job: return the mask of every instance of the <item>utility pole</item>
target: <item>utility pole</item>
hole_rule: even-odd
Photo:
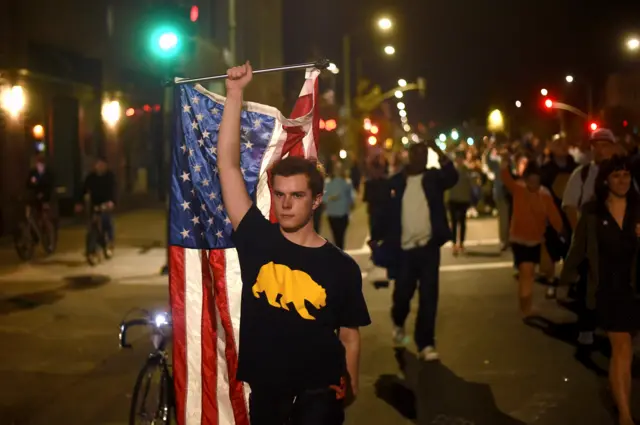
[[[237,26],[236,17],[236,0],[229,0],[228,5],[228,16],[229,26],[228,39],[230,54],[230,66],[237,66],[236,60],[237,52],[236,38],[237,40],[236,33]]]

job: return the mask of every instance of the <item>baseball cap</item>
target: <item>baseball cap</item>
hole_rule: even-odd
[[[616,139],[614,133],[610,130],[605,128],[601,128],[596,130],[592,132],[589,140],[592,142],[597,141],[608,141],[612,143],[616,143]]]

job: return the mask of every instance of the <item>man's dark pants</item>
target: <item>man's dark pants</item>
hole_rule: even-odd
[[[335,390],[328,388],[324,389],[302,391],[297,394],[276,388],[262,388],[253,386],[249,401],[251,425],[342,425],[344,421],[344,400],[338,397]]]
[[[419,305],[414,338],[419,350],[423,349],[428,346],[435,346],[435,329],[439,292],[440,247],[431,240],[426,246],[402,251],[400,265],[394,289],[393,296],[392,318],[396,327],[403,327],[410,310],[410,303],[417,286],[419,294]]]

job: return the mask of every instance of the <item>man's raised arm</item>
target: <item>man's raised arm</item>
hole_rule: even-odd
[[[218,154],[217,163],[219,171],[224,205],[234,230],[235,230],[251,206],[252,202],[246,189],[240,163],[240,121],[244,89],[252,79],[252,68],[248,61],[245,65],[228,69],[226,84],[227,94],[218,140]]]

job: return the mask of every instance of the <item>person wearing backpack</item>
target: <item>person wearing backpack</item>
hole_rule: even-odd
[[[592,132],[589,139],[593,160],[589,163],[576,168],[569,179],[563,195],[562,206],[571,227],[571,232],[575,231],[578,221],[580,208],[594,197],[595,183],[600,163],[605,160],[610,159],[614,154],[624,154],[622,147],[618,144],[612,131],[604,128]],[[591,346],[594,341],[595,322],[593,312],[587,308],[586,300],[587,280],[587,272],[584,263],[579,270],[579,279],[569,293],[569,298],[574,298],[578,305],[578,342],[581,347]]]

